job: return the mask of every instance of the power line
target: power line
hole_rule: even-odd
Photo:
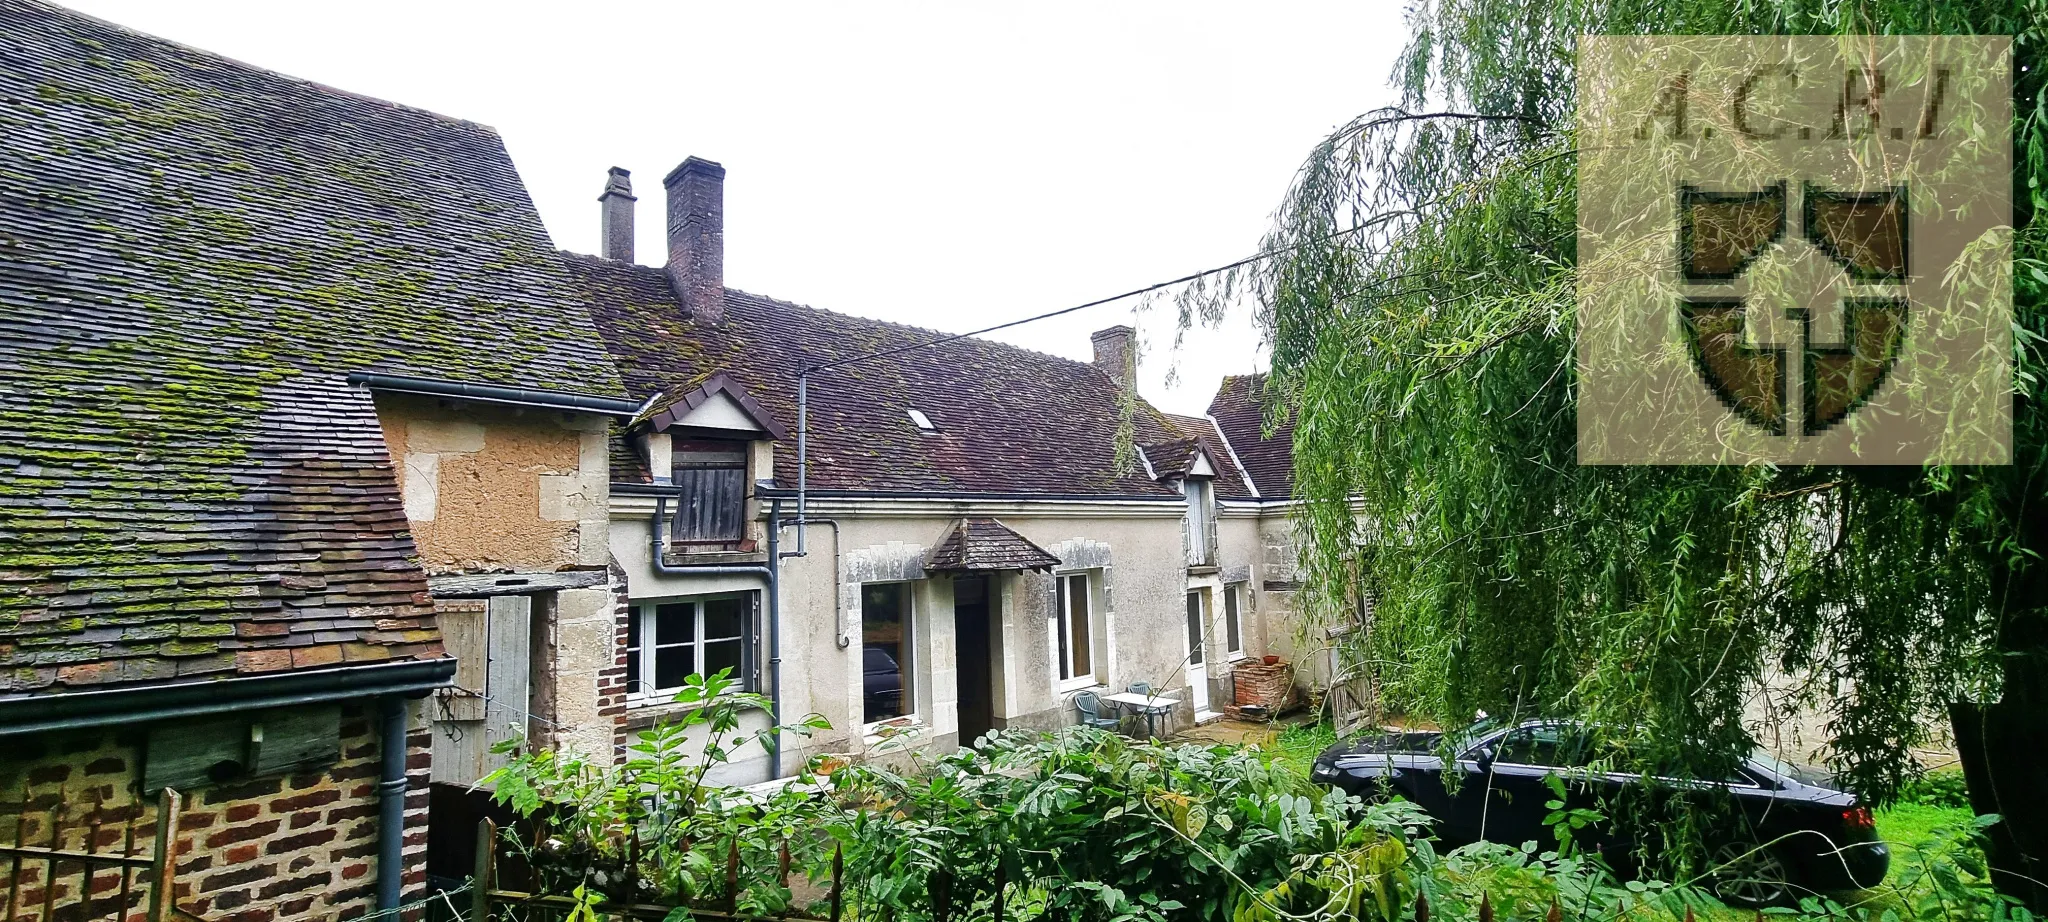
[[[843,358],[807,366],[799,371],[798,378],[804,378],[819,371],[917,350],[1060,316],[1149,293],[1209,276],[1234,270],[1315,243],[1331,240],[1388,221],[1407,212],[1395,212],[1376,217],[1317,239],[1263,252],[1226,264],[1095,300],[963,333],[947,335],[927,341]]]

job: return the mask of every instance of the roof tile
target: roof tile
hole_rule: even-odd
[[[357,369],[617,396],[624,390],[554,251],[499,137],[488,128],[278,75],[30,0],[0,3],[0,258],[0,638],[0,688],[14,694],[340,663],[343,646],[263,650],[299,638],[264,626],[300,616],[296,602],[331,608],[392,604],[424,617],[427,598],[372,401],[343,378]],[[160,623],[208,625],[239,636],[87,641],[101,626],[147,628]],[[406,643],[393,656],[438,655],[437,645]],[[58,669],[31,648],[81,660]],[[353,643],[367,628],[340,631]]]

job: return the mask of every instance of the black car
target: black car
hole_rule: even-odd
[[[1438,837],[1452,845],[1482,840],[1512,844],[1555,841],[1544,821],[1555,796],[1546,777],[1555,775],[1566,784],[1566,807],[1600,809],[1630,785],[1644,785],[1643,776],[1600,769],[1598,743],[1582,724],[1563,720],[1529,720],[1520,724],[1490,719],[1453,733],[1413,732],[1361,737],[1329,747],[1315,762],[1310,778],[1371,800],[1399,794],[1432,815]],[[1739,809],[1710,815],[1709,865],[1722,867],[1713,885],[1724,901],[1751,906],[1781,904],[1811,892],[1837,892],[1874,886],[1884,878],[1890,861],[1887,847],[1877,839],[1872,814],[1853,795],[1826,786],[1826,778],[1759,753],[1746,760],[1734,776],[1716,781],[1660,778],[1651,791],[1723,789]],[[1581,840],[1626,872],[1637,844],[1611,824],[1600,824]],[[1445,753],[1452,754],[1450,770],[1461,774],[1453,792],[1445,787]]]
[[[870,643],[863,650],[863,703],[865,718],[870,721],[900,716],[903,712],[902,700],[903,676],[899,663],[889,650]]]

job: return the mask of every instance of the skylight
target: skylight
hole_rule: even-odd
[[[935,432],[936,428],[932,422],[924,413],[917,409],[912,408],[906,410],[908,417],[920,430],[927,432]]]

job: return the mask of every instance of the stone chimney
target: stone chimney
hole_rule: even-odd
[[[1119,325],[1095,332],[1091,337],[1094,353],[1093,364],[1104,371],[1116,384],[1125,385],[1133,383],[1135,356],[1133,347],[1135,332],[1131,326]]]
[[[629,170],[615,166],[610,168],[605,188],[599,199],[601,206],[601,254],[604,258],[632,263],[634,257],[635,209],[636,197],[632,194]]]
[[[723,266],[723,229],[722,225],[724,168],[718,163],[691,156],[666,176],[668,261],[665,269],[672,287],[688,316],[697,322],[714,326],[722,322],[724,301]]]

